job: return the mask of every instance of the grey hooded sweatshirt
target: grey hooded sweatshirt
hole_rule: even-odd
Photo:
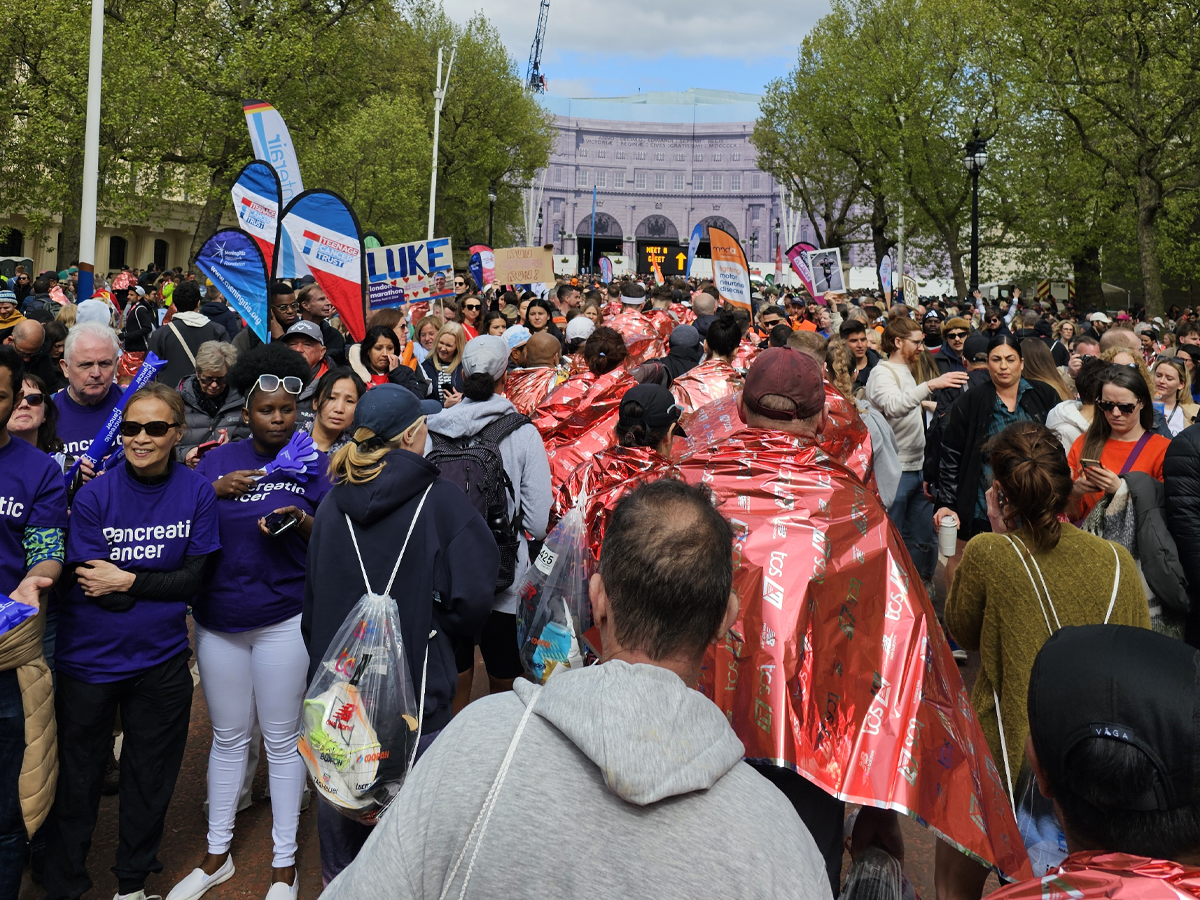
[[[515,514],[518,501],[521,509],[523,529],[536,541],[546,538],[550,509],[553,497],[549,463],[540,433],[532,424],[527,424],[510,433],[499,445],[504,468],[513,485],[517,500],[510,498],[508,511],[510,518]],[[512,402],[497,393],[486,401],[478,402],[467,399],[426,419],[428,430],[455,440],[473,436],[494,420],[517,411]],[[517,592],[521,587],[529,565],[528,541],[523,533],[518,551],[515,580],[509,588],[496,595],[494,610],[503,613],[515,613],[517,608]],[[426,443],[426,456],[432,448],[432,438]]]
[[[824,863],[811,837],[785,796],[741,759],[745,750],[718,707],[663,667],[614,662],[554,675],[544,688],[519,679],[511,692],[483,698],[455,717],[426,752],[358,856],[323,893],[323,900],[440,898],[528,705],[538,699],[517,744],[481,840],[472,842],[445,895],[457,899],[470,869],[466,898],[621,898],[700,900],[707,898],[792,898],[832,900]]]

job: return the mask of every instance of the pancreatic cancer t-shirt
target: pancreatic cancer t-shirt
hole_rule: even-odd
[[[76,494],[72,507],[66,554],[67,565],[102,559],[131,572],[167,572],[182,568],[185,557],[212,553],[220,548],[216,497],[210,482],[181,464],[173,463],[170,476],[163,484],[145,485],[134,480],[124,464],[91,480]],[[76,582],[59,609],[56,666],[69,677],[89,683],[104,683],[132,677],[164,662],[188,648],[186,614],[190,596],[161,600],[137,598],[133,607],[125,612],[107,612],[85,595]]]
[[[327,460],[321,453],[317,462],[318,474],[310,477],[304,485],[278,472],[264,478],[250,491],[237,498],[217,500],[222,550],[214,558],[211,579],[198,596],[192,613],[196,621],[207,629],[223,632],[241,632],[281,622],[301,613],[304,593],[307,543],[294,528],[276,537],[263,534],[257,521],[277,509],[294,506],[312,516],[331,486],[326,474]],[[222,445],[205,454],[195,471],[212,484],[224,475],[237,470],[262,470],[275,456],[255,453],[252,439]]]
[[[67,493],[61,470],[50,456],[20,438],[11,435],[7,444],[0,449],[0,594],[10,595],[26,574],[24,540],[25,528],[67,528]]]
[[[64,451],[67,455],[77,458],[87,449],[105,423],[122,396],[122,390],[114,383],[110,388],[108,395],[96,406],[84,406],[70,398],[69,389],[65,388],[53,395],[52,399],[59,413],[57,428],[58,437],[64,442]]]

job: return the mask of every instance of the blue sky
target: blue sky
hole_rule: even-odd
[[[634,95],[640,90],[684,90],[690,87],[760,93],[769,80],[786,74],[792,66],[800,40],[828,8],[828,0],[755,0],[751,4],[718,0],[660,0],[655,4],[640,0],[552,0],[542,66],[551,94],[576,97]],[[447,13],[461,22],[479,9],[494,23],[523,75],[537,23],[539,0],[443,0]]]

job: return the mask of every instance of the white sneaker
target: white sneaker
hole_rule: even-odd
[[[294,882],[291,886],[284,883],[273,883],[270,888],[266,896],[266,900],[297,900],[298,896],[299,876],[297,872]]]
[[[121,894],[119,893],[114,896],[114,900],[162,900],[161,895],[146,895],[143,889],[137,892],[128,894]]]
[[[196,900],[211,888],[228,880],[236,873],[231,854],[229,855],[219,869],[213,875],[208,875],[201,868],[196,868],[175,886],[168,895],[167,900]]]

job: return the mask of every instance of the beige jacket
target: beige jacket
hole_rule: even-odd
[[[28,834],[31,838],[47,817],[54,799],[58,770],[53,684],[52,677],[42,652],[42,640],[45,628],[45,607],[36,616],[29,618],[16,628],[0,636],[0,672],[16,669],[25,719],[25,750],[18,786],[22,814]]]

